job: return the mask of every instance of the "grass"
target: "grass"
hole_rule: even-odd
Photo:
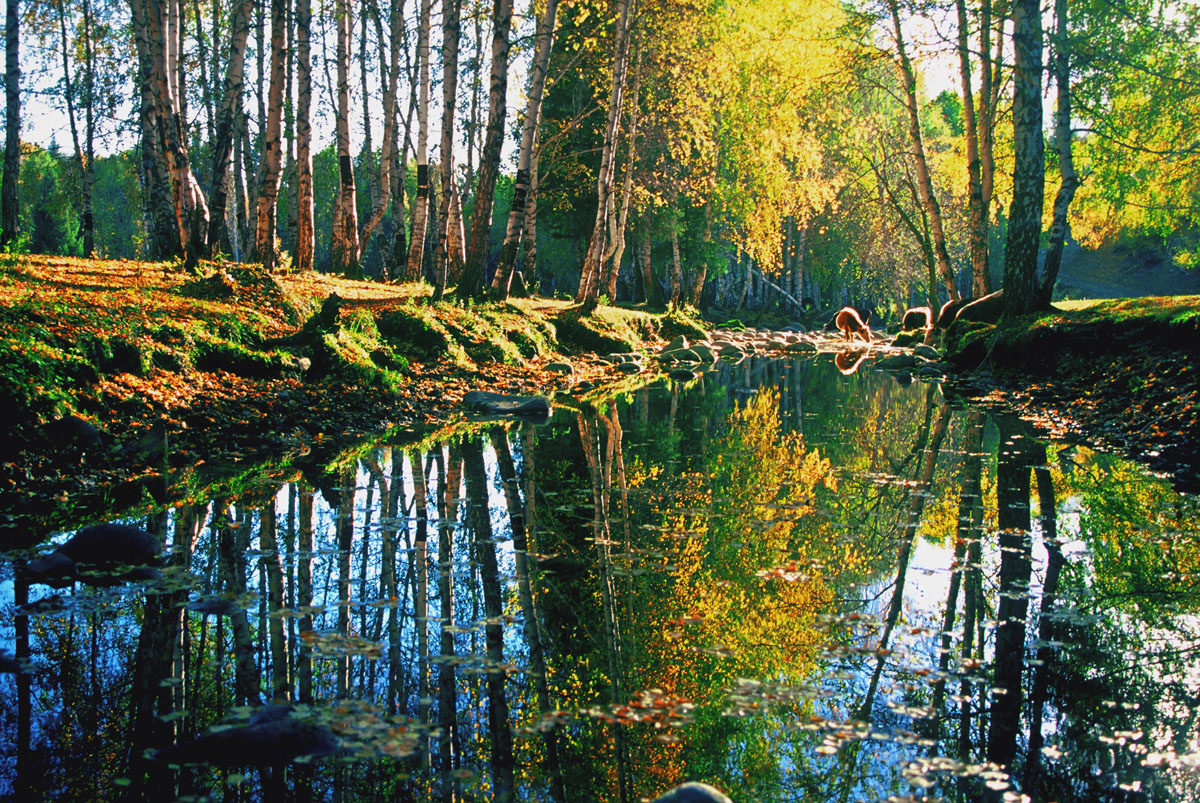
[[[170,263],[27,256],[7,260],[0,268],[0,355],[0,389],[17,408],[16,425],[35,424],[68,413],[103,413],[104,386],[117,377],[124,398],[133,379],[168,387],[183,406],[189,393],[211,392],[188,380],[197,373],[225,372],[254,380],[300,375],[397,392],[416,363],[469,371],[485,363],[518,366],[567,354],[636,350],[679,333],[698,334],[703,329],[682,310],[656,314],[639,308],[601,307],[588,315],[566,300],[516,299],[504,304],[461,305],[430,301],[430,287],[421,283],[387,284],[316,274],[269,274],[252,265],[202,263],[200,275],[184,273]]]

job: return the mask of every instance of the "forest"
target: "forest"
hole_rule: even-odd
[[[463,300],[532,292],[592,304],[627,301],[726,309],[899,308],[1006,289],[1009,310],[1019,312],[1049,304],[1065,246],[1153,253],[1185,270],[1196,261],[1200,174],[1193,122],[1200,109],[1196,4],[1154,0],[1035,3],[1028,0],[833,2],[829,0],[538,0],[518,9],[510,0],[291,3],[76,0],[7,0],[2,244],[11,252],[196,262],[214,258],[394,282],[422,280]]]

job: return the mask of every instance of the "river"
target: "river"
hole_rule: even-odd
[[[1043,439],[1014,418],[948,399],[938,382],[903,383],[868,366],[844,376],[828,354],[724,364],[688,383],[668,381],[595,404],[560,404],[549,422],[463,422],[445,439],[367,441],[330,462],[303,459],[240,477],[222,499],[199,498],[124,521],[149,531],[166,550],[156,572],[106,565],[54,587],[36,577],[37,555],[9,554],[0,563],[0,796],[23,800],[417,800],[634,801],[650,799],[685,781],[707,781],[737,801],[882,800],[1188,801],[1200,797],[1196,712],[1200,710],[1200,536],[1195,499],[1118,457]]]

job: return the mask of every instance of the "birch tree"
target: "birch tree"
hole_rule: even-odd
[[[20,84],[19,41],[20,19],[18,0],[7,0],[6,9],[6,138],[4,170],[0,194],[0,247],[7,246],[14,241],[18,232],[18,182],[20,163]]]
[[[615,199],[613,191],[615,175],[617,138],[628,63],[628,45],[632,19],[631,8],[632,0],[620,0],[618,21],[615,35],[612,77],[607,123],[605,128],[597,184],[598,205],[596,219],[583,265],[576,301],[586,307],[593,307],[598,303],[600,291],[600,271],[608,242],[608,222]]]
[[[248,41],[250,17],[254,4],[254,0],[242,0],[235,6],[229,25],[230,44],[223,82],[219,109],[217,113],[213,146],[212,177],[213,183],[209,240],[213,248],[220,248],[229,239],[225,221],[229,182],[227,177],[231,167],[238,116],[242,107],[245,53]]]
[[[297,250],[295,257],[296,268],[301,271],[309,271],[313,268],[315,241],[313,183],[311,145],[312,141],[311,118],[312,92],[311,14],[311,0],[296,0],[296,28],[297,60],[296,69],[297,91],[296,118]]]
[[[417,44],[418,92],[417,120],[418,126],[416,150],[417,192],[413,214],[412,229],[407,262],[406,279],[414,282],[421,274],[430,199],[430,186],[427,148],[428,134],[428,116],[430,92],[430,52],[431,0],[421,0]]]
[[[282,170],[282,156],[283,152],[281,134],[285,76],[285,59],[288,45],[287,38],[286,0],[271,0],[271,35],[270,80],[268,91],[267,114],[264,127],[264,147],[258,175],[258,194],[255,217],[255,250],[258,259],[267,270],[273,269],[277,259],[275,246],[276,210]]]
[[[512,0],[495,0],[493,10],[493,36],[492,40],[488,120],[484,146],[480,155],[479,175],[476,189],[469,244],[465,266],[456,294],[460,300],[474,299],[482,296],[495,187],[498,178],[506,112],[508,62],[512,13]]]
[[[542,101],[555,33],[558,0],[546,0],[544,12],[537,25],[537,48],[531,67],[529,93],[519,150],[513,198],[498,266],[491,285],[491,296],[500,300],[507,299],[517,256],[525,230],[527,202],[531,184],[530,171],[540,121]]]
[[[916,184],[923,212],[928,221],[934,255],[939,276],[950,298],[955,299],[959,296],[949,255],[941,210],[934,188],[925,148],[921,124],[915,72],[908,54],[897,0],[888,0],[888,8],[891,15],[896,48],[897,66],[903,90],[903,100],[909,120],[909,133]]]
[[[1070,51],[1068,30],[1068,9],[1066,0],[1055,0],[1054,73],[1057,95],[1054,131],[1060,177],[1060,184],[1053,204],[1052,221],[1042,275],[1036,289],[1037,305],[1049,308],[1060,266],[1068,230],[1068,210],[1079,185],[1079,180],[1074,168],[1072,148],[1072,137],[1070,73]]]
[[[335,21],[337,28],[336,144],[338,163],[338,193],[334,203],[331,247],[333,270],[349,278],[361,278],[359,247],[356,191],[351,153],[349,103],[349,73],[350,41],[353,22],[349,0],[335,0]]]
[[[455,225],[451,220],[451,211],[457,202],[457,188],[455,180],[453,155],[455,114],[457,105],[458,63],[461,34],[461,0],[443,0],[443,109],[440,144],[442,199],[439,220],[441,229],[438,238],[438,252],[435,259],[434,300],[442,300],[452,266],[455,274],[460,273],[464,257],[461,236],[455,237]],[[461,213],[456,222],[461,231]]]
[[[183,89],[178,71],[177,48],[181,22],[179,4],[168,1],[165,6],[151,0],[130,0],[135,42],[138,52],[143,91],[148,90],[150,105],[149,121],[153,128],[153,141],[163,156],[170,179],[180,247],[185,267],[194,268],[207,245],[209,212],[205,197],[191,169],[184,128]]]
[[[1035,288],[1044,201],[1044,149],[1040,87],[1042,67],[1042,33],[1039,3],[1035,0],[1013,0],[1014,85],[1013,94],[1013,145],[1014,153],[1013,192],[1006,243],[1003,284],[1006,316],[1010,317],[1030,311],[1036,304]]]

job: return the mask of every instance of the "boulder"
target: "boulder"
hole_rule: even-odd
[[[571,375],[575,372],[573,366],[567,362],[554,362],[546,364],[545,368],[546,370],[565,375]]]
[[[879,359],[875,363],[875,367],[885,370],[901,371],[902,370],[913,370],[917,367],[919,360],[911,354],[899,354]]]
[[[685,382],[693,380],[697,378],[698,374],[685,368],[675,368],[670,371],[668,375],[671,379],[678,381]]]
[[[799,340],[789,343],[784,350],[789,353],[810,353],[818,351],[816,345],[806,340]]]
[[[621,373],[629,375],[640,373],[643,371],[643,367],[640,363],[631,361],[618,364],[617,369]]]
[[[548,417],[552,411],[552,404],[546,396],[510,396],[484,391],[471,391],[464,395],[462,404],[470,411],[488,415],[522,417]]]
[[[732,803],[731,799],[714,787],[704,783],[696,782],[688,782],[675,787],[655,799],[651,803]]]
[[[917,345],[913,350],[913,354],[918,357],[933,361],[939,360],[941,356],[937,349],[925,344]]]
[[[33,581],[59,587],[71,584],[76,579],[95,585],[112,585],[124,580],[153,579],[161,574],[151,567],[158,564],[163,546],[161,539],[138,527],[120,523],[105,523],[84,528],[64,544],[51,553],[30,562],[27,567]]]

